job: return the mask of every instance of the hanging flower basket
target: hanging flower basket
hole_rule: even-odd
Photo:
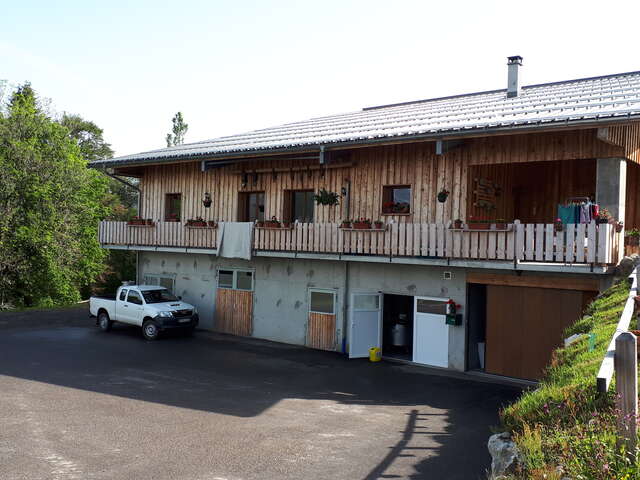
[[[334,206],[339,204],[339,199],[340,195],[335,192],[328,191],[324,188],[321,188],[318,193],[314,195],[314,199],[318,205],[330,206]]]
[[[447,199],[450,193],[448,190],[444,189],[437,194],[437,198],[438,202],[442,203],[446,202]]]

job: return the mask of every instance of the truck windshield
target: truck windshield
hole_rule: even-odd
[[[176,301],[179,299],[168,291],[169,290],[162,289],[160,290],[155,290],[143,291],[142,293],[146,303],[149,304]]]

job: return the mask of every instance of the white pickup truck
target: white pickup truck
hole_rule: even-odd
[[[97,318],[96,322],[100,329],[106,332],[110,330],[114,321],[134,325],[141,326],[143,335],[148,340],[155,340],[162,331],[173,329],[181,329],[189,334],[193,333],[199,321],[197,310],[193,305],[183,302],[163,287],[147,285],[122,285],[114,296],[91,296],[90,301],[90,315]]]

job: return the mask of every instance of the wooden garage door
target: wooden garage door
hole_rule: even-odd
[[[249,291],[220,288],[217,288],[216,295],[215,329],[220,332],[243,336],[247,336],[251,335],[252,327],[253,292]]]
[[[550,360],[553,350],[562,344],[564,329],[579,318],[585,305],[596,293],[591,292],[524,287],[516,287],[487,285],[487,319],[485,372],[525,379],[539,379]]]

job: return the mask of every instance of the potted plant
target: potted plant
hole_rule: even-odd
[[[468,224],[468,228],[471,230],[489,230],[491,225],[491,221],[490,220],[482,219],[476,219],[472,217],[472,218],[469,219]]]
[[[340,225],[340,228],[345,229],[351,229],[352,227],[352,221],[350,220],[343,220]]]
[[[453,228],[456,229],[462,229],[463,227],[463,222],[461,219],[457,219],[453,221]]]
[[[141,218],[138,216],[133,216],[127,223],[128,225],[139,226],[147,225],[146,224],[146,220]]]
[[[497,230],[506,230],[507,228],[507,224],[505,220],[503,219],[496,219],[495,228]]]
[[[281,227],[281,223],[277,219],[275,216],[271,216],[273,217],[269,220],[265,222],[265,227],[268,228],[279,228]]]
[[[448,190],[443,188],[437,195],[437,198],[438,202],[443,203],[446,201],[450,193]]]
[[[358,220],[353,222],[353,228],[365,230],[366,229],[371,229],[372,225],[370,219],[361,218]]]
[[[640,246],[640,230],[634,228],[630,230],[625,233],[625,245],[632,246]]]
[[[155,224],[153,220],[154,219],[146,219],[146,225],[149,226],[154,226]]]
[[[258,228],[264,228],[264,223],[266,222],[262,221],[257,221],[256,219],[255,226]]]
[[[604,224],[608,223],[612,221],[612,217],[610,213],[606,208],[601,208],[603,209],[600,209],[598,214],[595,219],[597,225],[598,224]]]
[[[616,233],[620,233],[623,230],[624,226],[623,222],[619,221],[618,221],[614,223]]]
[[[201,217],[197,217],[194,219],[188,219],[186,225],[186,226],[191,227],[205,227],[207,226],[207,222]]]
[[[564,228],[564,224],[563,224],[561,219],[559,218],[557,218],[554,223],[554,230],[557,232],[562,232]]]
[[[164,220],[167,222],[179,222],[179,219],[176,213],[172,213]]]
[[[384,229],[384,222],[381,220],[376,220],[373,224],[375,229],[379,229],[380,230]]]
[[[318,205],[333,206],[339,204],[339,199],[340,195],[335,192],[328,191],[324,188],[321,188],[318,193],[314,195],[314,199]]]

